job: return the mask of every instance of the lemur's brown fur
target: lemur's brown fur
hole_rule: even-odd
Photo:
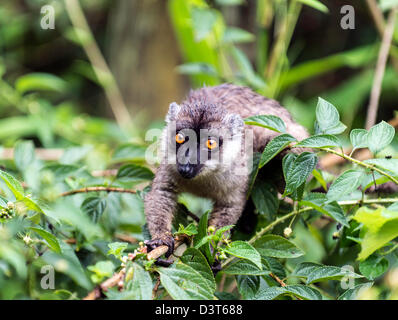
[[[188,192],[203,197],[212,199],[214,203],[213,211],[210,216],[209,223],[217,228],[228,225],[236,224],[245,206],[250,173],[247,164],[248,158],[240,156],[234,159],[233,168],[225,167],[207,168],[206,163],[200,173],[192,179],[184,179],[176,169],[176,164],[169,164],[163,159],[158,169],[150,191],[145,198],[145,211],[149,230],[153,239],[151,243],[155,246],[165,244],[172,246],[170,237],[173,215],[176,209],[177,195],[181,192]],[[186,100],[179,106],[175,104],[171,105],[167,119],[168,123],[175,120],[177,130],[188,128],[196,128],[216,130],[229,129],[235,134],[244,134],[244,128],[253,130],[253,151],[261,152],[271,139],[279,133],[261,127],[253,126],[245,126],[242,119],[250,116],[267,114],[280,117],[286,124],[287,132],[299,140],[309,137],[307,131],[293,120],[289,112],[275,100],[265,98],[246,87],[228,84],[224,84],[213,87],[206,87],[190,92]],[[232,170],[237,167],[241,168],[245,174],[236,175]],[[173,139],[175,134],[168,137],[164,135],[163,139]],[[219,149],[221,153],[228,147],[224,146]],[[293,152],[303,152],[299,148]],[[167,140],[162,142],[168,144]]]

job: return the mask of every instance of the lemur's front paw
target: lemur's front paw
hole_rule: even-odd
[[[169,236],[164,236],[164,237],[151,240],[145,240],[144,243],[147,246],[148,250],[147,252],[149,252],[160,246],[164,245],[168,246],[168,250],[165,254],[165,256],[166,258],[170,256],[174,251],[174,239],[171,235]]]

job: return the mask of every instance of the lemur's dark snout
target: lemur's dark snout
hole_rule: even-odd
[[[197,172],[196,167],[196,165],[188,164],[180,165],[182,164],[178,165],[178,171],[182,177],[186,179],[190,179],[196,176]]]

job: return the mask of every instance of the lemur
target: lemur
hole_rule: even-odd
[[[213,226],[217,229],[227,225],[235,225],[241,215],[246,203],[250,172],[251,152],[262,152],[269,141],[280,133],[262,127],[245,125],[243,118],[256,115],[274,115],[279,117],[286,123],[286,131],[300,141],[309,136],[305,128],[294,121],[289,112],[276,101],[256,93],[247,87],[229,84],[223,84],[212,87],[205,87],[195,90],[191,90],[187,98],[181,104],[171,103],[166,118],[166,125],[161,140],[163,156],[154,178],[150,192],[146,194],[144,202],[147,223],[152,239],[145,242],[150,251],[160,245],[167,245],[169,249],[165,256],[167,257],[174,251],[174,240],[171,232],[173,216],[176,210],[178,193],[185,192],[211,199],[214,204],[209,220],[209,226]],[[279,163],[286,152],[302,153],[303,148],[285,149],[278,157]],[[248,140],[251,150],[246,149]]]

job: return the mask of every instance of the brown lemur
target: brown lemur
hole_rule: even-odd
[[[258,94],[246,87],[229,84],[223,84],[218,86],[203,88],[191,91],[186,99],[179,105],[174,102],[170,104],[162,137],[162,159],[158,168],[150,191],[145,196],[145,213],[152,240],[145,242],[150,250],[161,245],[166,245],[170,248],[166,254],[166,258],[174,251],[174,240],[171,233],[173,216],[177,206],[177,197],[179,193],[184,192],[211,199],[214,203],[208,224],[217,228],[236,224],[245,206],[251,169],[251,152],[262,152],[265,147],[278,133],[265,128],[245,125],[243,119],[255,115],[274,115],[279,117],[286,123],[286,131],[298,140],[308,137],[307,130],[293,120],[289,112],[276,101]],[[303,149],[296,148],[283,151],[278,158],[279,163],[286,152],[301,153]]]

